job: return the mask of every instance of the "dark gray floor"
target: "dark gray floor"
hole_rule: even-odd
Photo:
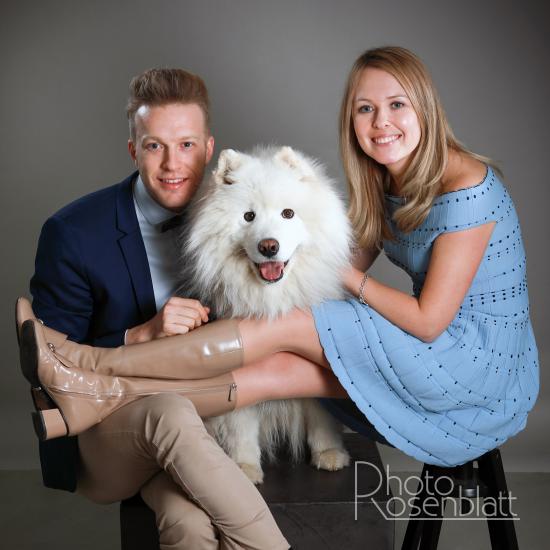
[[[48,550],[119,550],[118,505],[100,506],[89,503],[77,495],[43,489],[39,471],[0,471],[1,514],[0,519],[0,547],[11,550],[29,550],[33,549]],[[547,496],[550,492],[550,474],[509,473],[507,477],[510,491],[517,498],[515,511],[521,519],[516,524],[520,548],[524,550],[547,550],[550,546],[550,521],[548,511]],[[439,550],[485,550],[490,547],[486,524],[482,521],[453,521],[444,523]],[[406,522],[397,521],[395,527],[396,531],[395,548],[400,548]],[[398,473],[399,478],[404,479],[408,474]],[[365,550],[372,548],[366,540]]]
[[[119,550],[118,505],[101,506],[90,503],[79,496],[64,492],[45,489],[42,484],[40,471],[0,471],[0,491],[1,499],[0,530],[1,536],[0,547],[9,550]]]

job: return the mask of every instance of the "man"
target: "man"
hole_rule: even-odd
[[[203,178],[204,171],[213,154],[214,140],[209,131],[209,105],[206,87],[199,77],[178,69],[152,69],[133,79],[127,110],[130,129],[129,152],[138,170],[119,184],[97,191],[61,209],[45,223],[40,237],[31,287],[34,313],[48,325],[68,335],[73,340],[108,347],[136,343],[189,331],[208,321],[208,309],[195,300],[173,297],[178,281],[175,259],[178,255],[173,228],[184,221],[184,211]],[[122,408],[77,438],[60,438],[39,444],[45,486],[78,491],[95,502],[111,502],[127,498],[140,491],[147,504],[155,511],[162,547],[195,549],[208,548],[288,548],[266,506],[246,477],[209,437],[191,401],[179,395],[157,395],[141,399]],[[190,455],[183,473],[166,463],[166,454],[159,441]],[[245,501],[240,510],[225,511],[237,494]],[[215,475],[225,480],[216,486]]]

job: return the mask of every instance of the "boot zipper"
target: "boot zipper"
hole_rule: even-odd
[[[47,345],[52,354],[56,361],[57,361],[63,366],[72,370],[79,367],[75,367],[75,365],[69,365],[65,362],[63,360],[61,357],[57,352],[54,344],[48,342]]]
[[[125,396],[142,395],[151,395],[165,393],[176,393],[180,392],[184,393],[191,393],[195,394],[200,393],[213,393],[223,391],[227,391],[228,384],[222,384],[220,385],[212,386],[205,388],[191,388],[185,387],[177,388],[173,388],[165,390],[145,391],[136,391],[134,392],[122,391],[118,393],[106,392],[87,393],[50,386],[47,391],[60,394],[69,394],[78,395],[82,397],[87,397],[95,399],[108,398],[120,398]],[[236,384],[232,383],[229,387],[229,396],[228,401],[231,401],[234,391],[236,391]]]
[[[233,400],[234,396],[234,394],[237,390],[237,385],[234,381],[230,386],[229,388],[228,401],[230,402]]]

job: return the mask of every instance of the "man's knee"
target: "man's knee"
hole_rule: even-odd
[[[145,484],[141,490],[142,497],[147,504],[155,513],[159,534],[161,546],[177,549],[191,549],[198,550],[205,549],[213,550],[218,548],[217,530],[213,525],[208,515],[194,502],[172,480],[165,472],[161,471]]]
[[[213,550],[218,548],[219,542],[217,536],[217,530],[212,523],[209,517],[200,509],[195,508],[201,512],[190,513],[188,512],[173,518],[175,522],[171,523],[167,522],[163,525],[159,525],[159,538],[161,547],[166,547],[185,550],[190,549],[196,550],[209,549]]]

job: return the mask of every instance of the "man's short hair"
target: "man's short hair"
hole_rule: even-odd
[[[142,105],[153,106],[160,106],[174,103],[189,104],[197,104],[203,111],[206,127],[209,131],[209,101],[207,89],[204,82],[199,76],[181,69],[154,68],[146,71],[132,79],[130,83],[130,93],[127,104],[126,111],[129,123],[130,136],[135,140],[135,113]]]

